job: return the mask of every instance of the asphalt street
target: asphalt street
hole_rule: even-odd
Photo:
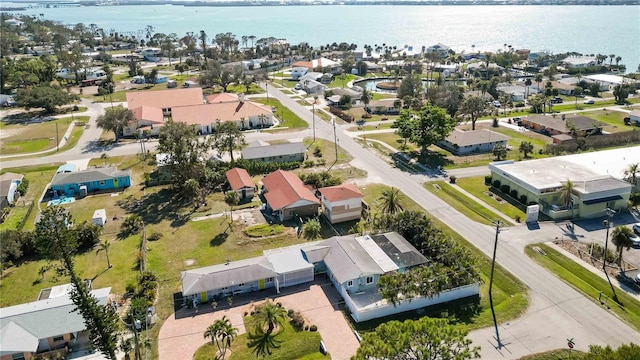
[[[482,359],[515,359],[531,353],[565,347],[568,338],[573,338],[578,350],[587,350],[589,344],[610,345],[614,346],[631,342],[640,343],[640,334],[603,308],[585,297],[528,258],[524,253],[525,244],[555,239],[564,233],[556,224],[542,223],[538,230],[530,230],[524,225],[514,226],[503,230],[500,235],[496,261],[529,286],[530,306],[525,315],[508,323],[498,324],[503,346],[498,350],[493,327],[473,331],[470,335],[475,344],[482,346]],[[422,187],[423,176],[409,174],[392,167],[372,150],[364,148],[339,128],[316,117],[315,124],[317,137],[333,141],[335,135],[340,147],[353,156],[352,165],[368,172],[369,181],[387,184],[398,188],[428,211],[433,216],[441,220],[489,256],[492,252],[495,229],[472,221]],[[109,104],[87,104],[91,122],[75,148],[55,155],[18,160],[0,161],[0,167],[4,168],[42,164],[100,156],[104,152],[112,156],[140,153],[140,143],[117,144],[105,149],[99,146],[97,139],[103,131],[95,126],[95,117]],[[277,99],[297,115],[313,126],[313,117],[310,111],[273,87],[269,87],[269,95]],[[269,134],[262,132],[247,133],[247,141],[307,137],[311,135],[311,129],[299,132]],[[153,150],[157,142],[151,141],[146,143],[146,148]],[[482,169],[466,170],[467,173],[486,171]]]

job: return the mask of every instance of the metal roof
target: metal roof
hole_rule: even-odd
[[[302,141],[297,142],[293,142],[270,145],[257,146],[253,144],[244,148],[241,150],[242,158],[248,160],[265,158],[266,157],[272,157],[289,155],[300,154],[305,154],[306,149]]]
[[[282,251],[271,253],[266,255],[269,261],[272,265],[275,272],[279,274],[283,274],[295,272],[306,269],[310,269],[314,267],[308,262],[304,260],[300,249],[288,249]]]
[[[196,294],[203,292],[235,285],[242,283],[246,283],[277,276],[271,264],[265,256],[260,256],[252,258],[185,271],[182,272],[182,292],[184,296]]]
[[[86,170],[64,173],[57,173],[54,177],[51,183],[51,186],[60,185],[82,183],[96,181],[103,181],[113,179],[119,177],[131,177],[131,171],[129,170],[118,171],[116,167],[106,167],[104,168],[91,168]]]
[[[370,236],[366,235],[355,239],[356,240],[381,269],[385,273],[398,270],[398,266],[394,262],[378,245]]]

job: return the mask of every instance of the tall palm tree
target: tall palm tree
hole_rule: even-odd
[[[630,183],[637,186],[638,182],[638,175],[640,172],[640,163],[633,163],[628,165],[624,172],[625,177],[627,178]]]
[[[383,191],[382,196],[378,199],[382,201],[381,206],[381,211],[385,214],[393,214],[403,210],[402,204],[404,197],[400,190],[392,187],[391,189],[387,189]]]
[[[211,343],[216,345],[219,351],[219,356],[215,356],[216,359],[225,359],[227,349],[231,346],[232,341],[238,336],[238,329],[233,327],[230,320],[225,316],[221,319],[217,320],[211,325],[207,329],[204,334],[204,338],[211,338]]]
[[[271,300],[267,300],[265,303],[257,307],[252,319],[252,324],[258,332],[263,333],[267,335],[271,335],[275,329],[283,324],[287,318],[287,311],[282,307],[275,304]],[[267,327],[266,332],[264,330],[265,326]]]
[[[232,224],[233,220],[233,207],[237,205],[239,202],[239,196],[237,192],[233,190],[232,190],[225,193],[225,201],[230,207],[230,221]]]
[[[623,254],[623,249],[629,250],[633,244],[631,240],[633,233],[631,229],[625,226],[620,225],[615,227],[611,234],[611,241],[616,247],[618,254],[617,265],[621,266]]]
[[[562,186],[559,193],[560,199],[564,202],[565,206],[569,206],[572,202],[572,195],[574,191],[575,187],[573,183],[573,182],[568,179],[567,180]],[[571,208],[572,214],[572,219],[573,217],[573,205]]]
[[[372,95],[367,89],[363,89],[361,99],[362,103],[366,106],[365,107],[370,103],[372,96]]]
[[[98,244],[98,248],[96,251],[96,255],[102,251],[104,251],[106,255],[106,257],[108,264],[108,268],[112,268],[112,264],[110,262],[109,253],[109,249],[111,245],[108,239],[105,239],[104,241]]]
[[[541,91],[540,86],[541,81],[542,83],[543,77],[541,74],[536,74],[534,80],[537,84],[537,90],[540,94]]]
[[[531,86],[532,82],[530,78],[527,78],[525,81],[526,92],[526,96],[524,97],[528,98],[529,94],[529,87]]]

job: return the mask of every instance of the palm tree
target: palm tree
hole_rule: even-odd
[[[526,96],[524,97],[528,98],[529,94],[529,87],[531,86],[532,82],[530,78],[528,78],[525,80],[526,92]]]
[[[638,178],[637,177],[640,172],[640,163],[633,163],[628,165],[624,172],[625,177],[627,178],[630,183],[637,186],[638,182]]]
[[[104,251],[106,255],[106,257],[108,264],[108,268],[111,268],[112,266],[111,262],[110,264],[109,252],[108,252],[111,245],[108,239],[105,239],[104,241],[98,244],[98,248],[96,251],[96,255],[102,251]]]
[[[361,97],[361,101],[365,105],[365,109],[370,102],[372,97],[372,95],[367,89],[363,89]]]
[[[239,203],[239,196],[237,192],[232,190],[225,193],[225,203],[227,203],[230,207],[230,221],[232,224],[233,220],[233,207]]]
[[[568,206],[572,201],[572,195],[574,191],[575,187],[571,180],[567,179],[567,180],[562,186],[559,193],[560,198],[564,203],[564,204]]]
[[[382,201],[381,209],[384,214],[393,214],[403,210],[402,201],[403,203],[403,195],[398,188],[387,189],[382,192],[382,196],[378,199]]]
[[[287,311],[281,306],[275,305],[272,300],[268,300],[263,304],[256,307],[256,311],[251,320],[252,324],[258,332],[263,333],[270,336],[276,328],[281,326],[287,320]],[[266,332],[264,330],[265,326],[267,327]]]
[[[109,158],[109,155],[106,153],[102,153],[100,158],[103,160],[104,164],[105,165],[106,165]]]
[[[625,226],[620,225],[615,227],[611,234],[611,241],[616,247],[618,254],[617,264],[621,267],[623,254],[623,249],[629,250],[633,244],[632,239],[633,233],[631,229]]]
[[[219,356],[214,357],[217,359],[225,359],[227,349],[231,346],[231,342],[238,336],[238,329],[233,327],[230,320],[225,316],[221,319],[217,320],[211,325],[207,329],[204,334],[204,338],[211,338],[211,343],[216,345],[219,351]]]
[[[543,78],[544,77],[540,74],[536,74],[534,80],[537,84],[537,91],[540,92],[540,83],[542,82]]]

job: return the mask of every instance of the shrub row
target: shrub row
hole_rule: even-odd
[[[336,107],[330,106],[329,109],[331,113],[350,123],[354,121],[354,117],[351,115],[347,113]]]

